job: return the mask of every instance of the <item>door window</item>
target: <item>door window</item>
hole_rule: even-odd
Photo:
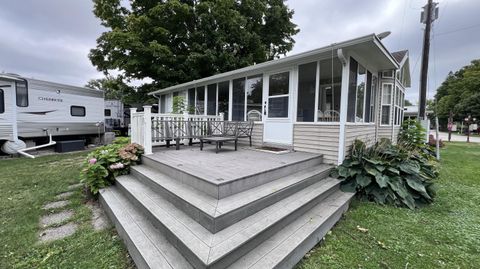
[[[268,118],[288,118],[289,100],[289,71],[281,73],[270,75],[269,80],[269,87],[268,110]]]
[[[4,92],[1,88],[0,91],[0,114],[4,113],[5,111],[4,93]]]

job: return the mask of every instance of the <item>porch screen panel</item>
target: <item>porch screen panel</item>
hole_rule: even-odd
[[[245,110],[245,78],[239,78],[241,79],[237,79],[233,80],[233,95],[232,120],[237,121],[242,121],[244,120]]]
[[[195,113],[195,88],[190,88],[192,89],[188,89],[188,104],[187,104],[190,115],[191,114]]]
[[[382,125],[389,125],[390,123],[390,113],[391,101],[393,85],[391,84],[383,84],[382,89],[382,97],[381,101],[382,101],[381,122]]]
[[[355,112],[356,97],[357,81],[357,77],[358,63],[352,58],[350,58],[349,82],[348,97],[347,117],[347,121],[350,122],[355,122],[355,118],[356,110]]]
[[[205,111],[205,87],[201,86],[203,87],[197,87],[196,90],[196,105],[195,110],[197,115],[204,115]]]
[[[258,75],[256,76],[248,77],[246,83],[247,83],[246,88],[246,98],[247,102],[246,106],[247,116],[247,120],[261,121],[262,119],[263,85],[263,75]]]
[[[216,115],[217,99],[217,85],[215,84],[211,84],[207,86],[207,115]]]
[[[362,65],[358,65],[357,84],[356,91],[357,89],[356,98],[356,122],[364,122],[365,95],[366,87],[366,69]]]
[[[160,113],[166,113],[166,95],[161,95],[160,100]]]
[[[317,62],[314,62],[305,64],[299,66],[298,75],[298,89],[297,112],[297,122],[313,122],[315,114],[315,98],[316,84]]]
[[[1,88],[0,91],[0,114],[4,113],[5,111],[4,95],[4,92]]]
[[[371,117],[370,119],[371,114],[370,112],[371,108],[371,104],[372,100],[371,101],[372,93],[372,76],[371,72],[367,71],[366,83],[365,100],[365,122],[371,122]]]
[[[338,122],[340,117],[341,86],[342,76],[342,65],[340,61],[337,57],[320,61],[319,93],[318,98],[318,122]]]
[[[369,118],[371,123],[376,121],[376,117],[377,103],[377,86],[378,80],[376,76],[372,76],[371,85],[370,90],[371,88],[370,107],[370,111],[369,109],[370,114]]]
[[[224,113],[224,119],[228,121],[229,109],[229,81],[226,81],[218,83],[218,113]]]

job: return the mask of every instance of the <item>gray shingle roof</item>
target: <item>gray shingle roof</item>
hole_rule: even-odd
[[[401,50],[403,51],[399,51],[391,53],[392,55],[398,63],[401,63],[404,58],[408,52],[408,50]]]

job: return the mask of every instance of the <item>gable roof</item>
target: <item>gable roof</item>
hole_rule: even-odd
[[[405,83],[404,87],[409,88],[407,87],[411,87],[411,76],[410,72],[409,55],[409,51],[407,50],[403,50],[401,51],[391,52],[392,55],[399,65],[400,69],[404,68],[405,66],[405,70],[404,74],[406,77]]]
[[[400,51],[390,53],[392,54],[392,55],[399,64],[402,63],[403,59],[407,56],[408,52],[408,50],[404,50]]]
[[[224,78],[256,70],[261,70],[276,65],[291,63],[297,61],[326,52],[362,44],[369,43],[376,47],[384,57],[385,61],[388,62],[388,68],[397,68],[399,67],[398,63],[375,34],[370,34],[364,36],[333,44],[323,47],[297,54],[261,63],[230,71],[199,79],[176,85],[161,89],[148,93],[150,95],[154,95],[158,93],[165,93],[194,86],[198,84],[204,84]]]

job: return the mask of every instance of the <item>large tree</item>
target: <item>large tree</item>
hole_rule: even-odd
[[[128,6],[121,6],[126,2],[118,0],[94,0],[94,13],[109,30],[103,33],[97,40],[97,47],[91,50],[89,57],[97,69],[107,74],[112,70],[120,70],[126,78],[135,79],[151,78],[153,82],[143,87],[143,91],[164,87],[239,68],[273,59],[285,54],[292,49],[294,42],[292,36],[298,32],[295,24],[291,21],[293,13],[285,4],[283,0],[165,0],[161,1],[143,0],[130,0]]]
[[[469,115],[476,117],[480,117],[480,60],[473,60],[470,65],[465,66],[456,72],[450,72],[446,79],[438,89],[435,96],[436,104],[435,110],[439,118],[447,119],[451,110],[452,111],[456,120],[460,120]]]

